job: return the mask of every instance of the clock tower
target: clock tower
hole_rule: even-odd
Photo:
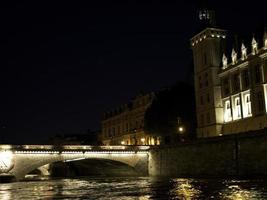
[[[191,47],[193,52],[194,68],[194,79],[196,102],[197,124],[197,137],[212,137],[221,135],[223,120],[223,108],[221,98],[221,91],[220,80],[218,74],[221,64],[222,53],[224,46],[226,35],[226,31],[221,29],[215,28],[214,12],[210,10],[206,9],[201,9],[198,14],[199,19],[202,25],[202,31],[195,35],[191,40]]]

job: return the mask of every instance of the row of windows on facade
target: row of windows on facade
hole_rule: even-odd
[[[204,105],[205,103],[209,104],[210,102],[210,94],[208,93],[205,95],[200,95],[200,105]]]
[[[243,118],[247,118],[253,116],[252,107],[251,95],[249,91],[247,91],[234,96],[232,96],[223,100],[224,108],[224,122],[230,122],[235,120],[239,120]],[[264,112],[266,112],[265,105],[265,99],[264,95],[262,91],[255,92],[255,96],[253,100],[255,101],[253,105],[254,105],[254,114],[260,114]],[[266,90],[266,86],[264,86],[265,88],[265,93],[267,92]]]
[[[197,54],[195,58],[195,62],[199,65],[199,69],[203,69],[207,68],[209,63],[207,62],[209,62],[208,57],[209,59],[208,51],[207,53],[205,49],[204,51],[205,48],[206,50],[207,46],[204,46],[203,49],[199,49],[199,54]]]
[[[135,130],[142,129],[144,126],[144,122],[143,120],[139,122],[137,120],[135,124],[135,125],[131,123],[125,123],[125,125],[123,126],[118,125],[118,126],[111,127],[107,128],[103,128],[103,132],[105,137],[111,137],[122,134],[137,131]]]
[[[143,111],[141,112],[130,117],[131,116],[127,116],[115,118],[109,120],[103,121],[102,122],[102,128],[106,128],[119,125],[129,124],[129,126],[134,126],[134,124],[137,128],[141,125],[139,124],[144,124],[144,120],[145,112]]]
[[[115,126],[119,124],[129,123],[133,123],[133,124],[137,122],[141,121],[141,123],[143,123],[143,119],[141,120],[138,119],[143,118],[144,118],[145,112],[143,109],[141,112],[136,113],[132,113],[132,115],[126,115],[110,119],[102,121],[102,127]]]
[[[203,113],[200,115],[200,119],[199,123],[201,123],[199,125],[200,127],[205,125],[209,125],[211,122],[211,120],[210,113],[208,112],[204,114]]]
[[[240,90],[244,90],[248,89],[251,85],[251,81],[252,79],[254,84],[258,84],[262,83],[263,79],[262,80],[263,74],[263,73],[261,65],[257,65],[252,68],[252,72],[250,73],[249,69],[247,68],[238,73],[235,73],[230,76],[232,77],[224,77],[222,80],[222,96],[224,97],[229,95],[232,93],[239,92]]]
[[[146,135],[142,136],[144,137],[138,138],[135,136],[129,136],[128,138],[121,141],[114,141],[115,144],[128,145],[160,145],[161,141],[161,138],[160,137],[152,136],[144,136]]]
[[[205,73],[204,76],[201,76],[201,74],[198,78],[198,81],[199,89],[201,89],[209,86],[209,80],[208,73]]]

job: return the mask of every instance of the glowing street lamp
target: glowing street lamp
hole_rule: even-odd
[[[179,126],[178,128],[178,132],[181,134],[185,132],[185,127],[183,126]]]
[[[125,141],[121,141],[121,145],[125,145]]]
[[[185,128],[180,117],[177,117],[177,127],[178,133],[183,134],[185,132]]]

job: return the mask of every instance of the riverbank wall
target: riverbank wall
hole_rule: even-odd
[[[173,146],[169,146],[151,149],[149,156],[149,175],[154,176],[190,177],[267,177],[267,130],[263,130],[260,132],[252,132],[235,135],[224,136],[213,138],[201,139],[191,142],[180,144]]]

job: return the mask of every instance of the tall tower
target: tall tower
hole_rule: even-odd
[[[214,12],[207,9],[199,10],[199,18],[206,26],[202,31],[194,36],[191,40],[191,45],[193,53],[194,65],[194,74],[195,90],[196,102],[197,124],[197,137],[208,137],[219,136],[222,130],[223,116],[223,109],[221,97],[221,91],[220,80],[218,76],[218,72],[220,68],[222,61],[222,54],[224,46],[226,35],[226,31],[221,29],[213,28],[215,24],[214,19]]]

